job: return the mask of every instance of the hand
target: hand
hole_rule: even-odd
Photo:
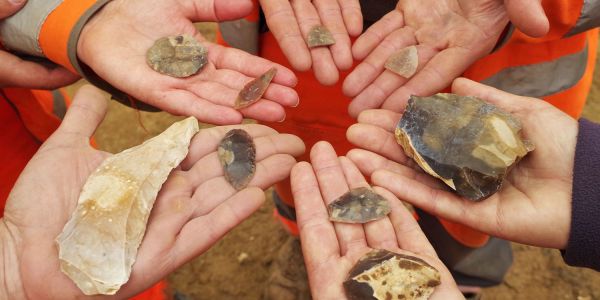
[[[536,148],[514,167],[507,177],[501,190],[487,199],[477,202],[466,200],[449,191],[437,180],[421,171],[404,153],[402,149],[395,141],[393,131],[400,117],[398,113],[382,110],[371,110],[361,113],[358,124],[352,126],[347,133],[348,139],[357,146],[377,153],[354,149],[347,155],[375,184],[386,188],[402,199],[430,213],[504,239],[537,246],[564,249],[568,241],[571,215],[571,200],[574,159],[578,124],[574,119],[542,100],[512,95],[465,79],[457,79],[452,86],[454,93],[479,97],[515,115],[523,123],[523,136],[533,142]]]
[[[296,160],[292,157],[305,151],[302,142],[295,136],[282,134],[262,125],[239,126],[253,136],[256,145],[257,171],[248,188],[237,192],[224,179],[216,150],[219,142],[228,130],[235,127],[217,127],[201,130],[194,138],[190,147],[190,154],[178,169],[174,170],[164,184],[155,203],[129,282],[114,296],[119,299],[128,298],[152,285],[186,262],[204,252],[220,239],[225,233],[245,219],[261,206],[264,200],[264,194],[262,190],[287,177]],[[70,279],[59,270],[58,252],[54,241],[74,210],[82,187],[90,174],[111,154],[93,149],[87,142],[104,116],[107,104],[97,89],[85,86],[77,96],[60,127],[39,150],[24,170],[9,197],[4,217],[0,222],[0,246],[4,273],[0,274],[4,280],[0,284],[0,299],[71,299],[84,297],[81,292]]]
[[[223,47],[206,41],[197,31],[192,22],[201,21],[219,21],[240,18],[251,12],[252,5],[250,0],[160,0],[156,1],[136,0],[116,0],[108,2],[85,26],[78,42],[77,51],[78,57],[108,83],[138,99],[174,114],[195,116],[202,122],[217,124],[233,124],[241,122],[243,116],[263,121],[282,121],[285,117],[283,106],[294,106],[298,104],[298,95],[292,88],[296,83],[296,76],[288,69],[237,49]],[[146,52],[157,39],[167,36],[182,34],[193,36],[209,49],[209,62],[198,74],[184,79],[171,77],[154,71],[146,64]],[[237,95],[247,82],[261,75],[274,66],[279,70],[273,82],[267,90],[262,100],[249,107],[238,111],[233,108]]]
[[[357,37],[362,31],[363,21],[359,1],[352,0],[259,0],[265,15],[267,24],[293,68],[300,71],[306,71],[312,68],[317,80],[324,85],[334,85],[339,79],[338,70],[349,70],[352,66],[353,62],[350,36]],[[336,41],[334,45],[327,47],[320,47],[309,49],[306,40],[309,32],[314,25],[323,25],[331,31]]]
[[[356,117],[363,110],[373,108],[382,108],[398,112],[403,110],[410,95],[426,96],[438,92],[446,87],[475,61],[491,52],[509,19],[524,33],[533,36],[542,36],[548,31],[549,25],[539,0],[534,1],[526,0],[511,1],[491,0],[474,1],[454,0],[408,0],[399,2],[396,10],[389,13],[360,36],[353,47],[354,59],[363,60],[347,78],[344,83],[344,94],[354,98],[349,108],[350,115]],[[408,79],[384,69],[384,62],[395,52],[410,45],[416,45],[418,50],[418,69],[414,76]]]
[[[396,197],[383,188],[374,187],[374,191],[387,198],[393,211],[385,218],[362,225],[356,224],[333,223],[329,221],[326,205],[352,188],[365,187],[369,185],[354,164],[345,157],[338,157],[330,144],[323,142],[318,142],[311,151],[311,164],[302,161],[292,168],[291,180],[302,247],[312,294],[315,299],[340,299],[344,293],[342,284],[353,265],[365,254],[373,249],[386,249],[393,252],[415,255],[432,265],[441,273],[441,283],[429,299],[464,299],[458,289],[449,271],[438,258],[434,250],[412,215]]]
[[[0,88],[9,87],[18,87],[32,89],[55,89],[72,83],[78,80],[79,76],[70,72],[66,69],[55,65],[51,66],[24,60],[8,52],[0,50]],[[17,1],[0,0],[0,20],[10,16],[17,12],[26,4],[25,0],[20,3],[14,3]]]

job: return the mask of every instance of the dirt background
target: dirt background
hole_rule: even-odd
[[[250,218],[228,234],[208,252],[180,268],[168,277],[171,287],[183,293],[190,299],[260,299],[262,287],[268,276],[268,271],[278,249],[286,239],[287,235],[274,219],[272,214],[273,204],[268,198],[263,207]],[[579,300],[600,299],[600,274],[590,270],[567,267],[563,262],[558,251],[521,245],[513,244],[515,262],[502,285],[484,290],[482,299],[575,299]],[[97,132],[96,139],[101,149],[115,153],[135,145],[161,132],[172,123],[180,118],[164,113],[139,113],[112,100],[107,116]],[[600,64],[597,63],[594,84],[584,113],[584,117],[600,122]],[[198,27],[209,37],[214,37],[212,24]],[[139,125],[138,120],[142,121],[147,131]],[[240,261],[240,255],[248,257]]]

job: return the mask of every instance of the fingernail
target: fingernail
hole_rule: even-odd
[[[16,6],[19,5],[23,4],[26,0],[9,0],[7,1]]]
[[[280,120],[276,122],[279,122],[280,123],[285,121],[286,117],[285,114],[284,117]]]
[[[298,101],[293,105],[291,107],[295,108],[299,106],[300,102],[298,98]]]

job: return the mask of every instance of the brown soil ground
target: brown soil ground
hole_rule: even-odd
[[[268,271],[278,249],[286,239],[287,235],[272,216],[273,206],[269,198],[260,210],[247,220],[228,234],[208,252],[180,268],[168,277],[171,287],[187,295],[189,299],[260,299],[261,291],[268,276]],[[600,299],[600,274],[589,270],[567,267],[563,262],[558,251],[514,244],[515,262],[502,285],[484,290],[482,299]],[[170,124],[179,118],[163,113],[139,113],[124,106],[112,101],[106,118],[96,134],[97,142],[102,149],[114,153],[135,145],[163,130]],[[595,81],[584,116],[600,123],[600,67],[596,70]],[[237,258],[244,252],[248,258],[240,262]],[[208,34],[212,35],[210,27],[200,28]],[[139,126],[139,120],[143,122],[147,132]]]

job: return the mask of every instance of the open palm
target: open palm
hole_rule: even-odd
[[[386,188],[400,198],[432,214],[505,239],[532,245],[562,249],[566,245],[569,234],[573,169],[577,131],[577,121],[542,100],[512,95],[465,79],[457,79],[453,85],[453,92],[464,95],[477,96],[515,115],[523,123],[523,135],[535,145],[536,149],[515,166],[507,178],[501,190],[487,199],[474,203],[451,192],[442,184],[420,170],[404,153],[401,147],[396,143],[393,131],[401,115],[387,110],[368,110],[359,115],[359,123],[352,126],[346,134],[352,143],[365,150],[352,150],[348,155],[367,176],[371,176],[373,183]]]
[[[241,125],[254,139],[256,145],[257,171],[248,188],[237,192],[224,178],[217,154],[217,145],[227,131],[235,127],[217,127],[201,130],[193,139],[188,156],[178,169],[172,172],[162,187],[155,204],[128,283],[114,296],[121,299],[137,294],[163,278],[178,267],[205,251],[215,243],[228,231],[260,207],[264,200],[263,189],[287,177],[295,161],[294,157],[305,151],[302,142],[295,136],[280,134],[269,128],[261,125]],[[84,297],[82,293],[69,278],[60,271],[56,238],[75,209],[80,192],[87,178],[98,165],[111,154],[93,149],[89,144],[89,138],[103,118],[107,103],[96,89],[84,87],[75,100],[60,128],[41,148],[32,159],[20,177],[8,200],[4,217],[0,223],[5,282],[9,285],[8,299],[72,299]]]
[[[548,26],[546,17],[539,1],[520,0],[516,1],[488,0],[476,1],[454,0],[408,0],[399,2],[396,9],[388,14],[362,34],[353,46],[354,59],[363,60],[347,78],[344,83],[344,94],[354,98],[348,110],[354,118],[363,110],[380,107],[398,112],[403,109],[410,95],[424,96],[438,92],[446,87],[475,61],[491,52],[510,19],[518,28],[531,35],[543,35],[547,30]],[[384,64],[390,55],[401,49],[415,44],[418,50],[418,64],[417,73],[411,78],[405,78],[384,69]]]
[[[304,162],[299,163],[292,169],[291,180],[303,252],[309,278],[311,290],[314,299],[344,299],[344,292],[342,284],[345,280],[349,271],[362,256],[373,249],[384,249],[394,252],[418,256],[440,271],[441,282],[430,299],[463,299],[449,271],[438,258],[433,248],[411,214],[396,197],[383,188],[375,187],[375,191],[389,200],[392,211],[388,217],[365,224],[355,224],[333,223],[329,220],[326,204],[330,203],[350,189],[370,186],[355,165],[346,157],[338,157],[331,145],[325,142],[318,142],[311,151],[311,164]]]
[[[174,114],[196,116],[200,121],[216,124],[239,124],[244,116],[265,121],[281,121],[286,116],[282,106],[293,106],[298,104],[298,94],[292,89],[296,82],[296,77],[290,70],[237,49],[223,47],[206,41],[197,31],[192,22],[201,21],[215,21],[239,18],[251,12],[251,1],[215,0],[160,0],[156,1],[138,0],[112,0],[88,22],[82,31],[77,50],[78,57],[102,78],[115,87],[142,101]],[[170,77],[154,71],[146,64],[146,51],[161,37],[183,34],[193,36],[209,49],[209,62],[198,74],[184,79]],[[240,111],[233,109],[238,93],[249,81],[267,71],[274,66],[279,70],[274,82],[267,90],[261,101]]]

